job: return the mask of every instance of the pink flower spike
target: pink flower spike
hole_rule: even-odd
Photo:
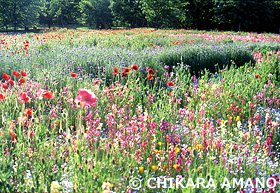
[[[77,104],[80,103],[82,107],[83,106],[90,106],[95,107],[98,99],[94,93],[89,90],[83,89],[79,89],[78,94],[78,95],[75,99],[74,101],[77,105],[79,107],[81,106]]]

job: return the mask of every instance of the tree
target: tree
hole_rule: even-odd
[[[77,24],[80,17],[79,5],[80,5],[81,0],[51,0],[50,7],[51,13],[54,13],[54,22],[58,24],[61,24],[62,27],[66,27],[63,25],[68,24]]]
[[[39,22],[40,24],[44,24],[48,25],[49,29],[51,28],[51,25],[53,25],[55,20],[54,18],[55,14],[55,10],[53,9],[52,8],[51,4],[53,3],[52,0],[44,0],[43,5],[41,8],[40,12],[39,13],[40,17],[39,15]]]
[[[272,15],[271,2],[273,1],[259,0],[230,0],[226,1],[216,0],[215,5],[216,3],[216,9],[215,7],[216,16],[215,18],[218,24],[226,24],[231,25],[231,30],[250,30],[259,31],[263,30],[272,19]]]
[[[134,27],[143,27],[145,22],[146,21],[144,16],[142,13],[141,6],[142,6],[140,1],[138,0],[113,0],[110,7],[113,16],[115,21],[116,25],[128,26],[133,28]]]
[[[146,20],[153,26],[157,29],[162,25],[167,18],[166,17],[171,10],[171,1],[163,0],[156,0],[158,1],[152,0],[143,0],[141,1],[142,5],[142,12],[145,16]]]
[[[80,2],[81,21],[82,23],[90,25],[90,26],[95,25],[96,28],[107,28],[111,26],[112,20],[112,16],[110,8],[109,9],[110,4],[109,0],[86,0],[88,1],[84,1]]]
[[[7,29],[8,25],[13,25],[15,31],[19,26],[23,26],[27,29],[30,26],[35,25],[38,21],[37,19],[39,15],[38,14],[40,4],[40,0],[0,0],[1,14],[0,13],[1,19],[1,24],[5,26]]]

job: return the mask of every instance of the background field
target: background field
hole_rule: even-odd
[[[132,177],[140,178],[144,184],[149,178],[163,176],[173,177],[212,178],[218,183],[222,183],[221,177],[238,178],[274,177],[278,184],[273,188],[266,187],[263,191],[279,191],[279,155],[280,151],[279,112],[280,89],[279,80],[280,34],[186,30],[159,30],[148,28],[141,29],[97,30],[68,29],[48,30],[38,33],[10,34],[1,34],[0,39],[0,136],[0,192],[21,192],[63,192],[111,192],[131,191],[142,192],[245,192],[253,192],[254,188],[247,187],[206,189],[159,189],[151,190],[146,187],[133,190],[129,181]]]

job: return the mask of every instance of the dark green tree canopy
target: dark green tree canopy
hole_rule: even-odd
[[[0,28],[7,29],[12,27],[15,31],[18,27],[27,29],[38,25],[50,27],[53,26],[63,27],[81,25],[99,29],[103,28],[120,27],[132,27],[175,28],[217,29],[224,30],[255,31],[260,32],[264,31],[279,32],[280,28],[280,0],[0,0]]]

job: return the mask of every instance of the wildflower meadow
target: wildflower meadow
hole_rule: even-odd
[[[156,30],[148,28],[135,29],[101,30],[71,29],[47,30],[39,33],[9,34],[0,34],[0,192],[94,192],[98,193],[121,192],[253,192],[273,193],[280,192],[279,172],[280,144],[280,34],[264,33],[183,30]],[[256,185],[258,179],[262,179],[263,188]],[[175,184],[183,178],[184,187]],[[225,177],[229,181],[225,185]],[[197,185],[197,179],[202,179]]]

